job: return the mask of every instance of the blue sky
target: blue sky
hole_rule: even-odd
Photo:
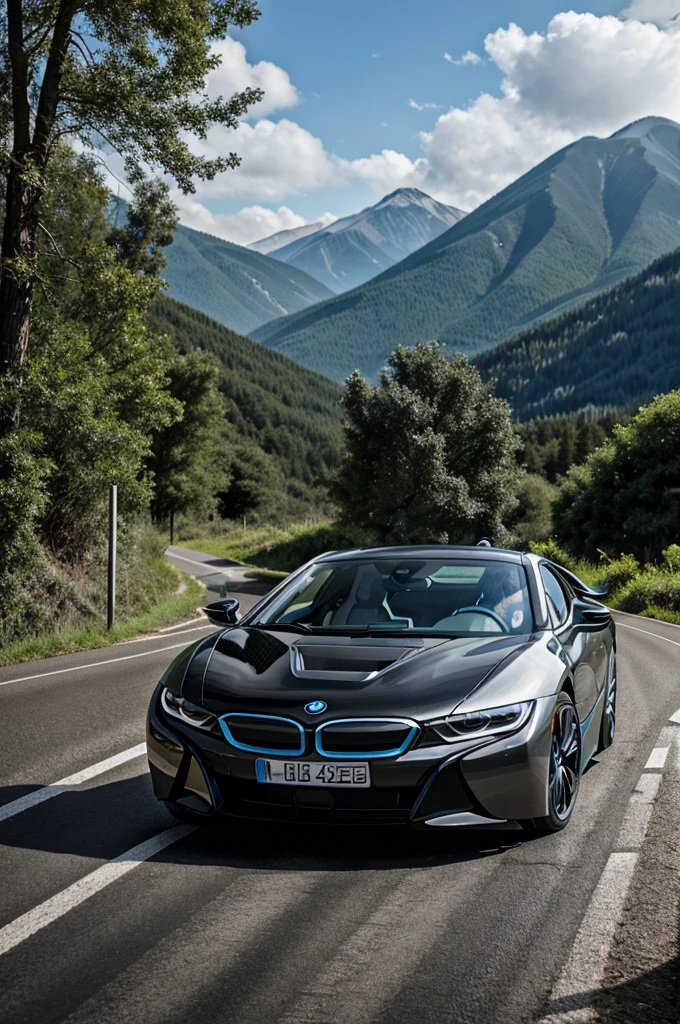
[[[564,4],[548,0],[484,0],[475,4],[453,0],[426,0],[419,6],[405,0],[260,0],[261,18],[249,28],[234,32],[223,52],[223,65],[211,85],[213,93],[263,83],[266,101],[235,134],[214,129],[206,150],[213,153],[235,148],[243,157],[242,168],[202,187],[190,201],[179,198],[182,221],[242,243],[327,213],[342,216],[370,204],[395,187],[414,185],[451,204],[469,210],[562,145],[584,134],[608,134],[631,120],[651,113],[680,118],[680,30],[668,21],[678,0],[631,0],[627,0]],[[457,65],[465,53],[476,55]]]

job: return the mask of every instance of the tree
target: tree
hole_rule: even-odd
[[[680,390],[657,398],[638,412],[627,425],[614,427],[613,436],[591,454],[586,463],[571,470],[561,488],[554,508],[556,537],[572,554],[597,559],[599,550],[615,556],[623,552],[632,554],[642,561],[658,559],[665,548],[679,539],[680,531]]]
[[[39,213],[46,186],[48,167],[56,142],[67,135],[89,145],[101,139],[124,157],[130,180],[139,181],[144,167],[158,168],[174,177],[182,191],[193,191],[193,178],[208,178],[240,162],[235,152],[212,159],[192,153],[186,136],[204,138],[214,123],[235,127],[249,105],[261,98],[261,91],[248,89],[229,98],[211,98],[203,91],[205,76],[220,63],[210,44],[225,35],[230,25],[246,26],[260,15],[254,0],[53,0],[7,0],[0,19],[0,136],[5,144],[2,169],[6,180],[0,275],[0,386],[0,439],[19,424],[22,368],[28,346],[38,257],[38,233],[47,233]]]
[[[511,423],[507,402],[494,396],[477,371],[464,357],[451,359],[437,343],[417,345],[415,349],[397,348],[392,354],[376,388],[368,384],[357,371],[348,378],[343,402],[347,417],[345,429],[347,452],[333,489],[345,523],[373,531],[380,541],[393,543],[446,542],[470,542],[487,533],[502,541],[508,536],[504,522],[516,504],[516,493],[521,474],[514,457],[519,443]]]
[[[552,532],[552,505],[558,490],[542,477],[528,472],[519,485],[518,496],[518,505],[508,523],[513,538],[512,545],[526,550],[532,542],[548,541]]]

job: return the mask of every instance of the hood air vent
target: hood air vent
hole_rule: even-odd
[[[358,681],[367,680],[424,646],[422,639],[398,640],[393,638],[380,642],[339,638],[339,642],[329,644],[328,637],[321,643],[308,640],[295,643],[291,648],[291,668],[294,675],[299,678]]]

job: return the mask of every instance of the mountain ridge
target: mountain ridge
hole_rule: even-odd
[[[657,257],[680,246],[680,125],[660,119],[652,119],[627,136],[627,126],[609,140],[586,136],[549,157],[421,249],[366,284],[292,316],[276,319],[251,334],[254,338],[339,381],[356,368],[373,378],[394,346],[436,339],[471,356],[507,339],[535,323],[567,310],[637,272]]]

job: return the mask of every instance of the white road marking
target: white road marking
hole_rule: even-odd
[[[674,713],[670,717],[669,721],[671,721],[677,724],[680,724],[680,709]]]
[[[195,831],[196,826],[181,824],[168,829],[113,859],[0,929],[0,955],[4,954],[65,914],[164,849]]]
[[[191,625],[194,623],[199,622],[206,619],[206,615],[202,615],[198,617],[175,625],[162,628],[158,630],[159,633],[163,633],[178,629],[182,626]],[[193,630],[189,630],[186,632],[190,632]],[[201,626],[196,628],[202,628]]]
[[[641,616],[634,613],[628,613],[613,609],[615,616],[624,616],[639,619],[637,620],[643,619],[646,621],[657,623],[674,628],[680,629],[680,624],[672,622],[668,622],[664,620],[660,620],[650,616]],[[625,623],[620,623],[621,625],[625,625]]]
[[[177,627],[166,627],[165,631],[160,630],[156,633],[151,634],[129,640],[118,641],[110,646],[124,646],[130,644],[142,642],[156,641],[168,638],[161,634]],[[200,626],[197,626],[191,629],[179,630],[175,633],[169,634],[172,636],[195,632],[203,629],[210,628],[207,622]],[[68,655],[58,655],[55,657],[66,656]]]
[[[89,663],[32,675],[25,676],[3,681],[0,681],[0,686],[8,685],[13,683],[42,678],[103,666],[132,659],[156,654],[187,646],[184,642],[149,651],[141,652],[136,654],[109,659],[93,663]],[[214,628],[205,626],[204,628]]]
[[[104,760],[8,803],[0,806],[0,823],[24,811],[74,788],[93,778],[146,753],[146,743],[141,743]]]
[[[652,751],[648,760],[645,765],[645,769],[662,769],[665,765],[669,750],[668,746],[663,747],[655,747]]]
[[[631,797],[627,811],[618,838],[618,848],[627,850],[638,849],[642,846],[649,823],[662,778],[661,774],[647,774],[641,776]]]
[[[611,854],[595,890],[566,965],[551,994],[550,1003],[552,1011],[542,1018],[540,1024],[590,1024],[595,1018],[590,1004],[593,994],[602,983],[607,959],[616,928],[621,919],[625,900],[632,880],[638,857],[636,852],[618,852]]]
[[[674,645],[680,647],[680,642],[671,639],[660,634],[624,623],[619,622],[618,625],[624,628],[634,630],[657,638]]]

